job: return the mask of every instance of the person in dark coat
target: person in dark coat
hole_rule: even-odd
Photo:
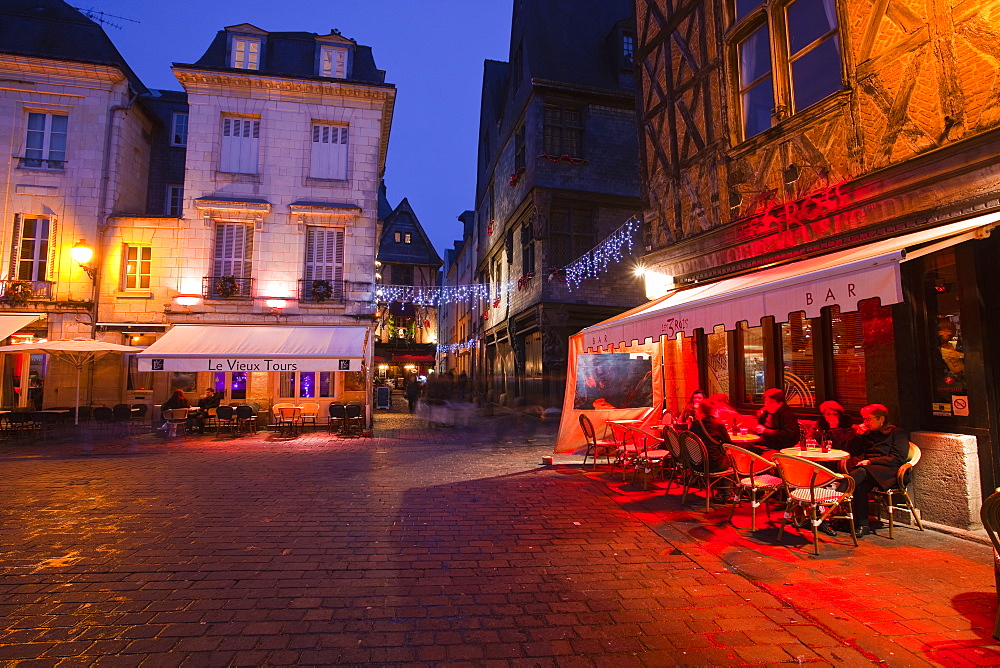
[[[190,405],[184,393],[181,389],[176,389],[171,395],[166,402],[163,403],[161,407],[161,411],[177,408],[189,408]]]
[[[692,423],[690,431],[700,438],[705,445],[708,455],[710,471],[722,471],[729,468],[728,456],[722,444],[731,442],[729,433],[725,425],[718,417],[718,407],[711,399],[702,399],[695,412],[696,419]]]
[[[794,446],[799,442],[800,430],[797,415],[787,406],[785,394],[781,389],[772,388],[765,391],[763,396],[764,402],[762,410],[758,413],[758,424],[754,430],[761,438],[760,444],[746,448],[765,455],[770,451],[775,451]]]
[[[834,449],[849,450],[851,443],[857,435],[850,417],[846,415],[845,409],[837,401],[825,401],[820,404],[819,409],[821,415],[815,426],[814,436],[821,444],[823,440],[830,440]]]
[[[896,480],[899,468],[906,462],[909,455],[909,436],[904,430],[888,423],[888,409],[882,404],[873,404],[861,409],[863,423],[859,426],[860,433],[850,443],[849,450],[851,457],[847,463],[847,472],[855,481],[852,508],[856,524],[856,534],[859,538],[870,533],[868,493],[877,487],[884,490],[892,486]]]
[[[404,393],[408,403],[408,410],[411,414],[415,412],[416,406],[422,390],[421,384],[415,376],[406,385]]]
[[[193,433],[204,433],[204,425],[209,415],[210,409],[216,409],[220,406],[222,397],[211,387],[206,387],[204,395],[197,401],[198,410],[189,412],[188,421],[188,429]]]

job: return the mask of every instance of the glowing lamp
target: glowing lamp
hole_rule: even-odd
[[[85,272],[91,280],[95,280],[95,268],[89,265],[94,255],[93,249],[81,238],[71,249],[71,257]]]
[[[174,298],[174,302],[178,305],[184,307],[189,307],[197,305],[201,302],[201,297],[197,295],[179,295]]]
[[[273,311],[277,311],[286,307],[288,303],[286,299],[282,298],[270,298],[265,300],[264,304]]]

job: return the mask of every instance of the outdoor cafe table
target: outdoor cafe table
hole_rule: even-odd
[[[624,426],[636,426],[642,424],[643,420],[639,419],[619,419],[615,420],[607,420],[605,423],[605,432],[604,436],[606,439],[607,435],[608,425],[613,424]]]
[[[828,462],[834,462],[846,460],[850,457],[849,453],[845,451],[837,449],[831,449],[825,452],[818,448],[809,448],[803,451],[799,446],[783,448],[780,452],[784,454],[798,457],[812,461],[821,463]]]
[[[761,442],[761,436],[756,434],[735,434],[730,436],[730,441],[735,445],[742,447],[749,445],[755,445]]]

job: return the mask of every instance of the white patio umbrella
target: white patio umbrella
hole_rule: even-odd
[[[47,354],[74,366],[76,371],[75,424],[79,422],[80,390],[80,377],[82,369],[85,365],[108,353],[139,352],[143,347],[121,345],[82,337],[66,340],[58,340],[0,346],[0,353],[14,353]]]

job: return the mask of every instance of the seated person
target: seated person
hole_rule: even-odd
[[[705,398],[705,394],[703,390],[699,389],[693,392],[689,400],[680,413],[678,420],[680,422],[689,424],[698,418],[698,408]]]
[[[182,390],[177,388],[171,395],[161,406],[161,412],[176,408],[188,408],[190,405]]]
[[[787,406],[784,392],[776,388],[772,388],[765,391],[763,396],[764,402],[762,410],[758,414],[758,423],[754,430],[761,438],[760,443],[746,448],[762,455],[771,451],[775,451],[794,446],[799,442],[800,430],[797,415]]]
[[[821,443],[825,440],[830,440],[834,449],[847,450],[851,442],[857,435],[851,420],[846,414],[845,409],[837,401],[825,401],[818,406],[821,414],[816,423],[814,431],[814,438]]]
[[[873,404],[861,409],[863,423],[858,428],[859,434],[850,442],[848,450],[852,456],[846,463],[848,474],[856,481],[852,502],[852,509],[856,524],[856,537],[861,537],[872,532],[868,523],[868,493],[875,488],[888,489],[896,481],[898,470],[907,460],[909,453],[908,434],[900,428],[888,423],[888,410],[883,404]]]
[[[213,388],[209,387],[205,389],[205,393],[198,401],[198,410],[190,412],[188,418],[188,428],[194,433],[204,433],[204,424],[208,417],[210,409],[218,408],[221,403],[221,396],[216,394]]]
[[[692,423],[690,431],[700,438],[706,447],[709,461],[709,470],[713,472],[726,470],[729,466],[728,456],[722,444],[730,443],[730,436],[725,425],[718,417],[718,406],[711,399],[705,399],[700,403],[696,412],[696,418]]]

